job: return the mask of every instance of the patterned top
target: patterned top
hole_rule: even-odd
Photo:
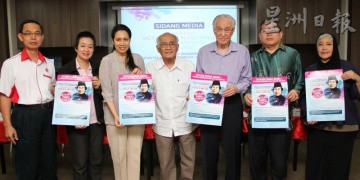
[[[299,92],[303,90],[304,86],[304,78],[302,72],[302,68],[300,54],[294,49],[285,45],[281,44],[277,50],[272,54],[268,53],[263,47],[251,54],[251,58],[252,76],[255,77],[259,77],[282,76],[287,76],[288,80],[288,87],[289,91],[293,89],[297,90]],[[251,93],[251,88],[249,88],[247,93]]]
[[[251,54],[251,58],[252,76],[255,77],[261,77],[282,76],[286,76],[288,80],[288,88],[290,92],[293,88],[299,92],[304,89],[304,79],[303,75],[300,54],[296,50],[290,47],[281,44],[277,50],[272,54],[268,53],[264,47],[263,47]],[[290,104],[289,109],[290,120],[292,116],[292,107]],[[248,117],[248,123],[251,124],[251,112],[249,112]],[[251,93],[251,85],[247,92],[247,93]],[[291,124],[291,121],[288,122]]]

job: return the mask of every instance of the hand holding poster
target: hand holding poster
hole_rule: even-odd
[[[89,125],[90,112],[92,93],[92,76],[64,75],[59,75],[57,78],[57,82],[55,88],[53,117],[52,124],[63,125]]]
[[[252,119],[251,117],[252,124],[252,128],[289,128],[289,116],[288,101],[286,98],[288,91],[287,80],[287,76],[280,76],[276,77],[252,77],[252,97],[253,101],[252,108]]]
[[[340,76],[343,74],[342,69],[337,69],[335,70],[309,71],[305,73],[306,98],[307,112],[307,121],[345,121],[345,114],[344,93],[343,86],[344,84]]]
[[[119,108],[120,124],[129,125],[152,124],[156,123],[155,116],[155,100],[152,87],[152,79],[151,74],[120,74],[118,77]]]
[[[200,124],[205,124],[210,125],[221,126],[222,120],[223,111],[224,103],[224,97],[222,96],[222,92],[225,88],[227,84],[227,76],[222,75],[206,74],[191,72],[191,79],[189,95],[190,98],[188,102],[187,111],[187,117],[186,122]]]

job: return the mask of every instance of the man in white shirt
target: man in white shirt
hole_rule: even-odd
[[[175,150],[174,149],[174,137],[179,137],[181,163],[181,170],[180,179],[193,179],[195,160],[195,151],[196,141],[194,133],[195,125],[186,122],[186,107],[190,81],[191,72],[196,70],[192,62],[175,56],[179,48],[178,39],[175,35],[168,33],[164,33],[157,38],[157,49],[162,58],[149,62],[146,68],[147,73],[152,74],[153,79],[153,83],[156,101],[156,123],[153,127],[156,134],[156,143],[160,165],[160,180],[176,180]]]
[[[52,85],[55,81],[55,69],[53,64],[38,51],[44,39],[44,32],[42,26],[36,20],[27,20],[21,23],[17,36],[24,46],[23,50],[14,56],[4,61],[1,71],[0,89],[1,109],[3,117],[6,137],[13,145],[16,179],[19,180],[56,180],[56,149],[56,126],[52,126],[52,102],[54,98],[51,89]],[[11,114],[11,106],[13,102],[15,104]]]

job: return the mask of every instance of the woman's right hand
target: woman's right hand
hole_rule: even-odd
[[[120,120],[118,115],[116,115],[114,119],[115,126],[121,128],[125,126],[122,124],[120,124]]]

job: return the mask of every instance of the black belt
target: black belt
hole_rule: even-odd
[[[51,101],[52,102],[48,102],[40,104],[25,105],[23,104],[15,104],[15,106],[24,108],[35,109],[47,109],[53,107],[53,102]]]

